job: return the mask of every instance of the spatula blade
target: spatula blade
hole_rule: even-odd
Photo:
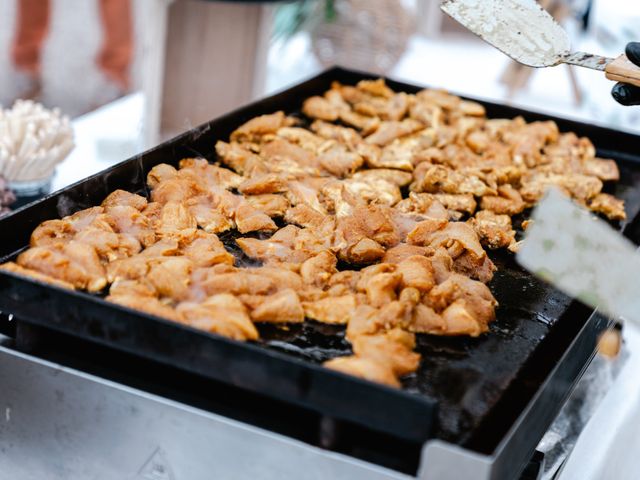
[[[533,225],[527,230],[525,239],[516,259],[526,269],[547,281],[567,294],[614,317],[620,317],[640,324],[640,281],[637,276],[640,269],[640,254],[633,243],[614,230],[604,221],[594,217],[591,213],[576,205],[556,189],[549,191],[533,212]]]
[[[535,0],[444,0],[440,7],[443,11],[484,40],[518,62],[533,67],[544,67],[556,65],[570,52],[570,43],[568,35],[549,13],[544,10]]]

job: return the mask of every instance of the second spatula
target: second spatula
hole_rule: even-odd
[[[634,85],[640,87],[640,67],[635,65],[623,54],[614,59],[583,52],[572,52],[569,38],[565,30],[534,0],[445,0],[441,5],[441,9],[468,29],[519,63],[533,67],[546,67],[566,63],[597,70],[604,71],[608,79]]]

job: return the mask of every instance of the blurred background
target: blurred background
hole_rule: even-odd
[[[0,105],[7,109],[19,98],[30,98],[50,108],[57,107],[72,120],[76,147],[56,171],[51,188],[55,190],[135,154],[193,126],[206,121],[251,100],[287,87],[332,65],[337,64],[423,85],[443,88],[463,95],[482,98],[640,133],[640,108],[621,107],[610,98],[611,83],[599,72],[562,66],[536,70],[519,66],[441,14],[438,0],[301,0],[293,2],[231,2],[195,0],[0,0]],[[574,48],[613,57],[623,52],[626,42],[640,39],[640,2],[625,0],[543,0],[542,4],[569,30]]]

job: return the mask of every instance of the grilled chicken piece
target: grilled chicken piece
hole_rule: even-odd
[[[403,288],[411,287],[416,289],[420,292],[427,292],[433,288],[435,284],[435,275],[433,265],[429,259],[420,255],[415,255],[407,258],[398,263],[397,268],[397,273],[401,275],[400,287]]]
[[[104,267],[101,263],[95,249],[91,246],[72,240],[68,242],[31,248],[20,254],[17,259],[18,265],[29,270],[34,270],[43,274],[73,285],[79,289],[84,289],[90,292],[99,292],[108,284]]]
[[[135,208],[126,206],[110,206],[105,209],[105,215],[104,219],[112,227],[115,232],[134,238],[144,247],[151,245],[156,242],[156,233],[151,222],[148,217]]]
[[[193,295],[198,299],[201,292],[208,296],[225,293],[230,293],[236,295],[244,294],[257,295],[265,295],[273,293],[277,290],[277,284],[270,278],[259,273],[253,273],[251,269],[238,269],[225,265],[218,265],[212,268],[195,270],[191,277],[191,283],[194,287]]]
[[[115,284],[127,281],[134,281],[143,283],[145,287],[152,288],[155,295],[161,295],[177,299],[183,299],[187,294],[187,287],[190,283],[190,274],[195,265],[187,256],[173,256],[179,254],[178,242],[174,239],[160,241],[139,254],[129,258],[125,258],[114,261],[107,265],[107,280]],[[116,295],[112,286],[111,293]]]
[[[611,195],[604,193],[599,193],[590,201],[589,206],[590,209],[595,212],[600,213],[606,216],[611,220],[626,220],[626,213],[624,207],[624,201],[616,198]]]
[[[374,184],[379,180],[384,180],[399,187],[407,186],[412,181],[412,177],[411,173],[399,170],[386,168],[376,168],[378,169],[364,170],[360,171],[349,177],[355,180]]]
[[[463,222],[450,222],[443,228],[433,233],[430,239],[429,246],[436,248],[441,246],[448,248],[454,241],[459,243],[464,249],[472,254],[475,258],[482,259],[486,257],[486,253],[483,249],[480,243],[477,235],[471,226]]]
[[[30,246],[42,246],[70,239],[75,235],[76,230],[68,219],[58,219],[42,222],[32,233],[30,239]]]
[[[366,304],[359,305],[354,312],[352,317],[347,326],[346,338],[349,342],[353,342],[359,337],[365,335],[373,335],[383,333],[387,330],[404,325],[406,315],[413,308],[408,306],[404,303],[397,300],[386,305],[382,308],[378,309]]]
[[[283,217],[290,205],[289,201],[287,200],[285,196],[276,194],[261,194],[259,195],[251,195],[245,198],[248,204],[255,209],[261,211],[270,217]]]
[[[428,217],[416,223],[413,229],[408,232],[406,236],[406,241],[413,246],[428,246],[432,240],[433,234],[445,227],[449,221],[440,219]]]
[[[418,138],[410,138],[404,137],[395,140],[383,148],[380,156],[374,157],[368,157],[367,165],[372,169],[383,168],[396,169],[411,172],[414,168],[414,163],[415,151],[418,142]]]
[[[332,144],[332,142],[327,142],[327,139],[317,135],[304,128],[298,127],[283,127],[278,130],[277,136],[297,145],[314,154],[325,148],[327,144]]]
[[[233,255],[226,250],[223,244],[215,234],[198,230],[192,238],[189,238],[181,249],[182,253],[197,267],[207,267],[222,263],[224,264],[233,265],[235,260]]]
[[[441,315],[446,325],[446,335],[467,335],[472,337],[476,337],[488,330],[487,327],[474,318],[469,311],[464,300],[457,300],[446,308]]]
[[[327,183],[332,181],[331,179],[321,178],[308,178],[303,181],[291,181],[288,185],[288,190],[285,195],[292,205],[296,206],[300,204],[305,204],[322,213],[327,213],[319,198],[319,192]]]
[[[177,311],[184,319],[184,323],[196,328],[237,340],[257,340],[259,336],[258,332],[250,319],[246,308],[238,298],[228,293],[221,293],[210,297],[200,304],[188,303],[178,304]]]
[[[526,202],[533,204],[540,200],[548,186],[552,185],[558,187],[572,197],[577,200],[583,203],[594,197],[601,192],[603,186],[602,181],[595,177],[575,173],[563,174],[557,174],[533,171],[533,173],[523,176],[520,193]]]
[[[415,245],[411,245],[406,243],[402,243],[387,250],[381,261],[384,263],[391,263],[396,264],[401,262],[407,258],[417,255],[422,256],[426,255],[431,250],[426,247]]]
[[[152,201],[164,204],[171,202],[183,202],[195,196],[206,194],[206,191],[193,179],[176,176],[176,177],[165,180],[160,182],[152,189],[151,196]]]
[[[250,268],[248,272],[263,276],[272,280],[278,289],[291,289],[297,292],[301,291],[304,286],[303,279],[297,271],[297,268],[291,268],[291,266],[283,263],[275,263],[257,268]]]
[[[362,143],[362,138],[358,132],[352,128],[346,127],[325,122],[320,120],[316,120],[311,125],[311,130],[316,133],[320,137],[329,140],[335,140],[346,146],[350,149],[354,150],[358,144]]]
[[[336,216],[338,220],[344,217],[352,215],[355,207],[363,204],[363,201],[358,201],[358,199],[352,195],[350,191],[346,189],[345,183],[337,180],[324,184],[321,189],[321,196],[323,207],[329,212]]]
[[[412,312],[411,320],[407,326],[407,328],[410,332],[419,333],[424,333],[438,335],[444,335],[448,334],[446,321],[430,307],[419,302],[414,308]]]
[[[35,246],[51,245],[72,240],[94,247],[100,258],[104,260],[109,261],[129,256],[139,252],[142,247],[139,240],[132,235],[116,233],[111,226],[114,220],[105,214],[101,213],[96,215],[91,215],[87,218],[91,223],[84,221],[70,220],[73,216],[58,220],[45,221],[35,229],[31,236],[30,245]],[[155,239],[155,235],[151,237],[141,236],[145,240]]]
[[[462,100],[459,106],[460,110],[463,115],[479,117],[483,117],[486,113],[484,106],[479,103],[471,101]]]
[[[409,197],[404,199],[395,206],[396,210],[407,213],[418,213],[435,220],[448,221],[449,215],[443,204],[438,201],[436,195],[414,193],[416,192],[410,192]]]
[[[277,137],[264,145],[261,150],[260,154],[269,166],[270,170],[274,171],[274,164],[284,161],[288,161],[292,167],[296,166],[302,168],[302,170],[296,170],[292,169],[291,173],[307,173],[305,174],[319,173],[318,167],[319,167],[315,154],[301,147],[282,138]],[[306,167],[308,170],[303,169]]]
[[[139,211],[143,210],[146,206],[148,202],[144,197],[122,190],[116,190],[108,195],[102,203],[101,206],[107,208],[117,206],[126,206],[131,207]]]
[[[186,299],[189,292],[190,278],[194,265],[187,257],[163,257],[149,261],[149,269],[147,275],[148,280],[155,288],[158,295],[178,301]]]
[[[318,155],[318,161],[321,167],[331,174],[338,177],[344,177],[351,174],[363,165],[364,159],[357,153],[349,150],[344,146],[337,143]]]
[[[356,337],[353,341],[353,350],[355,355],[359,358],[365,358],[389,366],[396,376],[403,376],[418,370],[420,359],[420,355],[412,351],[415,347],[415,337],[413,333],[410,333],[398,328],[397,328],[378,335],[361,335]]]
[[[482,197],[480,205],[482,209],[491,211],[497,214],[501,214],[514,215],[522,212],[525,208],[525,204],[520,193],[509,184],[498,186],[498,196],[487,195]]]
[[[416,94],[417,100],[424,103],[438,106],[446,110],[453,110],[459,107],[462,100],[455,95],[453,95],[446,91],[441,89],[424,89]]]
[[[148,220],[152,228],[156,229],[160,218],[163,205],[157,202],[150,202],[140,211]]]
[[[172,166],[167,164],[162,163],[153,167],[150,171],[147,176],[147,184],[152,190],[156,188],[162,182],[178,177],[178,172],[176,168]]]
[[[157,298],[158,294],[155,287],[145,278],[135,279],[137,280],[125,279],[119,279],[112,283],[109,289],[109,295],[113,297],[118,296],[131,296],[152,297]]]
[[[372,359],[355,356],[347,356],[345,357],[339,357],[326,361],[323,365],[327,368],[368,380],[377,383],[379,383],[398,388],[401,386],[398,380],[390,366],[378,362]]]
[[[515,243],[515,232],[512,227],[511,219],[509,215],[505,215],[497,214],[489,210],[479,210],[476,215],[468,221],[473,227],[479,237],[482,244],[491,249],[506,248]]]
[[[252,320],[256,322],[283,323],[300,323],[304,321],[305,313],[297,293],[292,289],[284,289],[274,294],[264,297],[260,303],[251,310],[250,315]]]
[[[353,209],[351,215],[338,218],[336,229],[336,236],[345,241],[340,243],[339,256],[348,262],[356,264],[371,263],[381,258],[384,254],[384,247],[390,247],[399,243],[401,239],[400,233],[393,220],[393,212],[387,208],[370,205],[365,207],[359,206]]]
[[[73,284],[31,269],[25,268],[13,262],[8,262],[0,265],[0,270],[6,271],[44,283],[62,288],[74,290],[76,288]]]
[[[475,320],[485,327],[489,323],[495,319],[495,309],[497,302],[486,285],[481,282],[473,280],[463,275],[453,273],[445,281],[431,289],[427,296],[430,305],[437,311],[444,311],[450,304],[462,299],[465,303],[464,307]]]
[[[345,110],[340,112],[340,120],[344,123],[360,130],[362,135],[367,135],[377,130],[381,123],[379,118],[361,114],[351,110]]]
[[[351,179],[344,180],[342,183],[346,190],[352,195],[368,203],[373,203],[383,205],[393,206],[401,200],[402,196],[399,188],[394,184],[381,177],[369,176],[361,180]]]
[[[356,87],[357,89],[375,96],[379,96],[385,98],[392,98],[395,94],[395,92],[387,86],[384,79],[379,78],[374,80],[362,80],[357,83]]]
[[[388,303],[379,309],[375,317],[375,324],[380,326],[378,330],[388,330],[395,327],[406,329],[411,320],[411,313],[413,309],[413,304],[403,299],[402,301],[396,300]]]
[[[313,255],[314,252],[308,249],[294,249],[294,243],[300,230],[300,228],[290,225],[279,230],[270,239],[262,240],[251,238],[237,238],[236,242],[243,252],[249,257],[257,260],[264,261],[275,260],[283,262],[301,263]]]
[[[336,287],[340,287],[344,290],[354,293],[356,292],[356,287],[361,275],[359,271],[349,270],[344,270],[336,273],[331,276],[328,282],[329,289]]]
[[[339,116],[339,109],[333,104],[325,98],[318,96],[314,96],[305,100],[302,108],[302,112],[309,117],[330,122],[337,120]]]
[[[487,185],[476,173],[469,173],[465,174],[447,167],[440,165],[431,165],[427,162],[423,162],[416,167],[414,174],[414,181],[410,188],[416,192],[438,193],[461,194],[470,194],[477,196],[492,195],[496,193],[496,190]]]
[[[620,178],[619,170],[615,161],[614,160],[610,160],[594,158],[583,161],[583,169],[582,171],[585,175],[594,176],[603,181],[618,181]]]
[[[451,211],[460,212],[460,213],[472,215],[476,208],[477,204],[472,194],[444,194],[440,193],[432,194],[426,194],[412,194],[425,199],[431,199],[436,201],[443,205],[446,209],[450,211],[450,218],[451,216]]]
[[[287,190],[287,180],[282,175],[272,174],[268,174],[257,176],[253,176],[250,178],[243,181],[237,186],[238,191],[246,195],[257,195],[266,194],[281,193]]]
[[[558,136],[558,130],[555,122],[534,122],[526,124],[515,130],[504,132],[502,136],[503,141],[512,146],[513,158],[513,163],[517,165],[523,165],[532,168],[540,164],[542,159],[542,151],[547,143],[557,140]]]
[[[406,93],[402,92],[397,94],[390,91],[389,95],[377,95],[370,92],[358,101],[353,104],[353,110],[364,115],[379,118],[383,120],[401,120],[407,112],[409,104],[410,98]]]
[[[458,273],[465,275],[473,279],[481,281],[483,283],[487,283],[491,281],[496,270],[496,267],[487,254],[481,258],[476,257],[473,253],[466,251],[455,258],[453,265],[453,270]]]
[[[368,143],[380,146],[384,146],[389,144],[396,139],[408,135],[417,131],[425,127],[419,122],[412,119],[407,119],[400,121],[394,121],[382,122],[375,132],[365,138],[365,142]]]
[[[272,219],[262,211],[256,209],[247,203],[243,203],[235,210],[235,221],[237,228],[240,233],[247,233],[255,231],[276,231],[278,228]]]
[[[177,322],[183,322],[184,320],[182,314],[160,300],[156,298],[147,296],[142,296],[134,294],[123,294],[121,295],[110,295],[106,297],[106,300],[119,305],[160,317]]]
[[[172,201],[165,204],[162,209],[157,232],[160,238],[166,238],[187,239],[193,237],[197,230],[197,224],[196,220],[183,203]]]
[[[184,178],[188,178],[193,180],[200,184],[203,189],[216,189],[221,187],[227,189],[238,188],[243,181],[243,177],[228,169],[209,164],[207,160],[203,158],[189,158],[181,160],[179,164],[180,168],[178,175]]]
[[[257,155],[241,145],[235,142],[227,143],[222,141],[218,141],[215,146],[217,155],[221,162],[230,167],[236,172],[241,175],[249,176],[255,174],[263,174],[269,172],[262,159]],[[154,187],[150,184],[153,189]]]
[[[403,92],[401,92],[393,95],[386,104],[385,108],[380,113],[382,119],[396,121],[401,120],[407,113],[411,101],[410,96]]]
[[[68,221],[71,225],[73,230],[77,232],[90,225],[100,218],[100,215],[104,213],[104,207],[92,207],[87,209],[79,211],[71,215],[64,218],[64,220]]]
[[[195,220],[198,226],[208,233],[221,233],[229,230],[235,227],[235,222],[232,217],[235,211],[235,206],[231,207],[231,211],[227,212],[222,208],[213,206],[218,202],[213,195],[209,194],[191,198],[184,203],[189,212]]]
[[[286,119],[285,115],[281,110],[272,114],[268,114],[255,117],[245,123],[231,133],[230,138],[233,141],[239,142],[260,143],[263,136],[276,133],[278,129],[286,125]]]
[[[343,258],[349,262],[357,265],[370,264],[382,258],[385,252],[384,247],[374,240],[367,238],[362,238],[353,245],[349,247],[346,253],[342,254]]]
[[[418,121],[427,127],[431,127],[438,128],[444,121],[444,117],[442,108],[434,104],[423,102],[418,100],[412,103],[409,108],[409,117]]]
[[[74,235],[73,239],[79,242],[94,247],[101,260],[110,261],[131,256],[141,251],[142,246],[138,239],[131,235],[115,233],[108,223],[102,222],[98,225],[91,225],[83,229]]]
[[[111,262],[107,265],[107,276],[108,282],[116,282],[122,280],[138,280],[146,277],[149,271],[151,257],[147,257],[143,255],[138,255],[128,258],[119,259],[115,261]]]
[[[294,207],[290,208],[285,212],[284,219],[286,223],[304,227],[316,227],[320,226],[326,217],[326,215],[316,210],[310,206],[304,203],[300,203]]]
[[[395,272],[384,272],[371,276],[368,280],[365,287],[368,302],[371,306],[380,307],[397,299],[396,290],[400,284],[403,278],[401,273]]]
[[[337,263],[337,259],[334,254],[329,251],[324,251],[305,261],[300,268],[300,273],[305,284],[323,288],[328,285],[329,282],[338,271],[336,267]]]
[[[321,299],[315,301],[303,302],[303,306],[306,317],[322,323],[333,324],[341,324],[346,325],[352,317],[356,307],[356,300],[354,295],[348,294],[337,297],[329,297]]]

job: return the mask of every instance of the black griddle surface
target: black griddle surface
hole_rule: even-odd
[[[488,252],[499,269],[489,286],[500,305],[489,333],[478,338],[419,336],[417,350],[422,356],[421,369],[403,380],[403,392],[396,391],[317,367],[326,359],[350,353],[350,346],[344,339],[344,328],[310,322],[286,327],[260,326],[261,340],[253,345],[230,341],[97,300],[87,294],[44,287],[0,271],[0,307],[25,321],[183,369],[190,372],[273,397],[413,441],[436,437],[463,445],[472,440],[478,428],[485,428],[509,392],[525,384],[530,388],[534,380],[520,376],[541,358],[559,358],[571,339],[550,335],[559,323],[576,322],[572,335],[587,322],[591,311],[570,310],[571,300],[522,270],[508,251]],[[0,222],[0,229],[17,233],[0,237],[0,257],[10,258],[27,245],[29,234],[43,220],[56,218],[96,204],[118,187],[146,195],[145,174],[157,163],[175,164],[184,157],[198,155],[215,161],[214,144],[217,139],[227,140],[229,133],[243,122],[259,114],[280,110],[290,113],[298,112],[303,98],[326,91],[333,79],[352,84],[368,75],[334,69],[282,93],[222,117],[21,210]],[[640,163],[630,147],[637,137],[556,118],[561,130],[591,137],[602,156],[618,159],[623,180],[606,188],[627,201],[627,212],[632,220],[640,209]],[[524,116],[528,121],[550,118],[546,116],[483,101],[489,118]],[[502,416],[500,428],[506,429],[521,411],[514,407]],[[419,87],[389,81],[392,89],[416,92]],[[538,371],[534,382],[540,382],[548,371]],[[232,235],[221,239],[233,250]],[[490,452],[501,436],[496,432],[497,441],[483,447]]]

